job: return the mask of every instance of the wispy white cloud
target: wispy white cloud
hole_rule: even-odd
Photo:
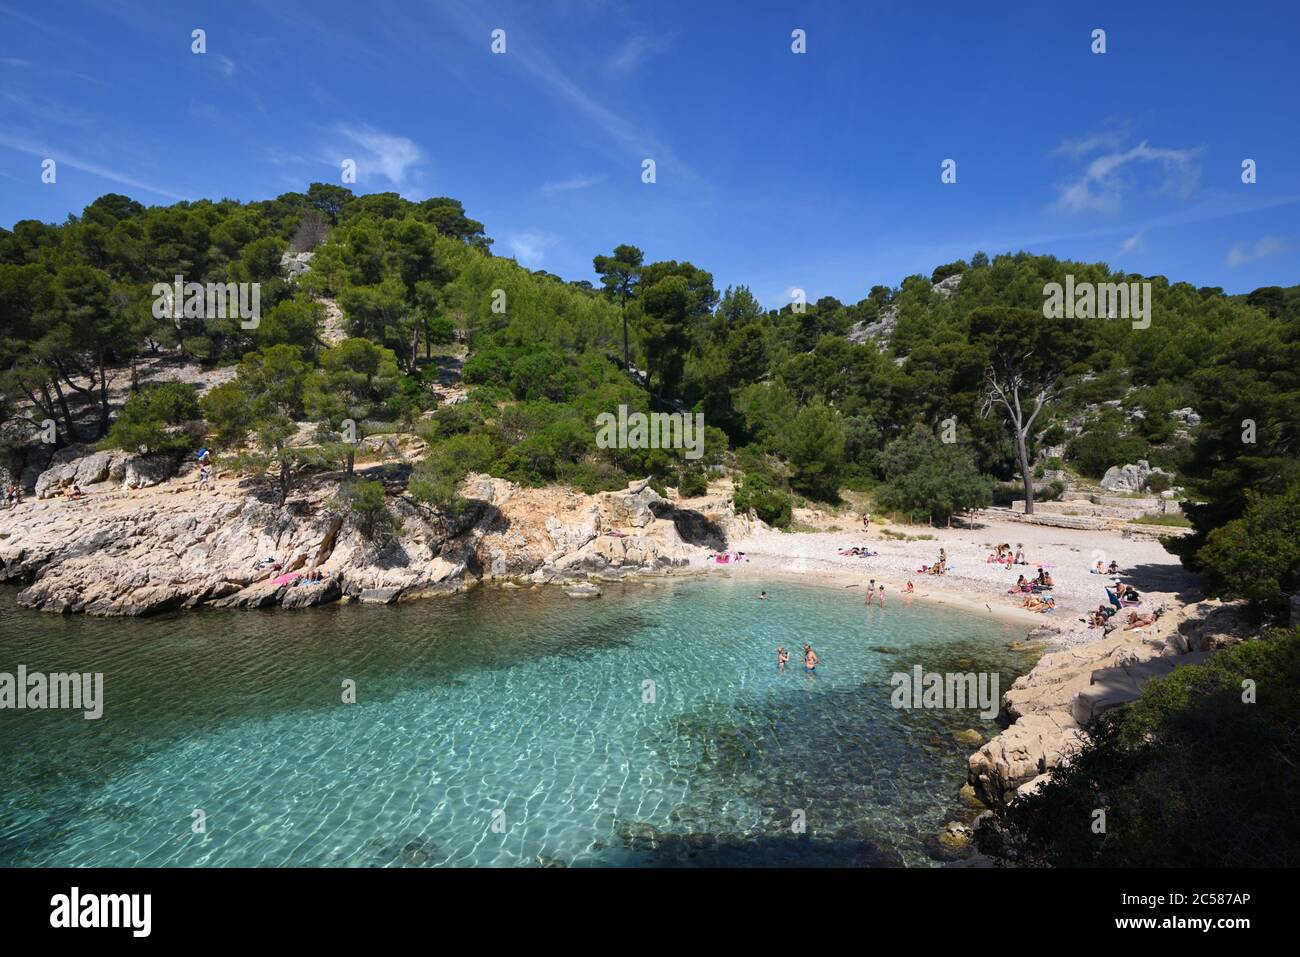
[[[585,189],[598,184],[606,180],[602,174],[597,176],[578,176],[566,180],[546,182],[541,188],[541,192],[546,195]]]
[[[1126,170],[1136,164],[1152,163],[1160,166],[1163,176],[1159,189],[1184,200],[1196,191],[1200,176],[1199,158],[1204,148],[1178,149],[1156,148],[1144,141],[1126,151],[1111,149],[1092,159],[1078,178],[1062,187],[1056,203],[1058,209],[1071,213],[1095,212],[1118,213],[1123,207],[1124,195],[1133,182],[1125,176]],[[1082,141],[1069,141],[1056,151],[1077,158],[1107,146],[1104,137],[1092,137]]]
[[[55,148],[43,147],[0,133],[0,146],[42,159],[53,158],[60,167],[66,166],[115,183],[151,193],[174,201],[178,201],[191,198],[143,181],[123,172],[84,160],[76,156]]]
[[[18,68],[25,68],[31,65],[29,61],[18,58],[6,57],[0,57],[0,65]]]
[[[554,234],[542,232],[521,232],[508,235],[506,239],[507,246],[520,264],[534,269],[540,268],[548,250],[556,244],[558,238]]]
[[[502,59],[519,65],[553,92],[569,102],[575,109],[598,127],[623,150],[634,154],[638,163],[645,158],[655,158],[661,183],[665,181],[665,172],[673,171],[680,178],[700,183],[703,179],[643,124],[635,123],[605,106],[548,57],[543,49],[535,44],[512,43]],[[435,5],[467,39],[482,44],[498,24],[483,19],[469,5],[453,0],[446,1]]]
[[[1246,263],[1282,253],[1288,249],[1288,244],[1282,237],[1272,236],[1265,236],[1253,243],[1239,242],[1233,245],[1225,259],[1226,264],[1231,267],[1236,267]]]
[[[1061,155],[1076,161],[1089,154],[1099,149],[1116,150],[1120,148],[1121,141],[1117,133],[1103,133],[1072,139],[1066,139],[1048,155],[1054,156]]]
[[[635,70],[644,62],[655,54],[667,48],[670,39],[663,36],[638,33],[632,36],[607,59],[606,66],[609,71],[615,73],[629,73]]]
[[[1141,252],[1145,250],[1145,245],[1143,235],[1143,231],[1139,230],[1138,232],[1127,238],[1121,244],[1123,251],[1128,252]]]
[[[383,132],[367,126],[340,125],[336,130],[350,141],[352,147],[336,150],[337,156],[333,163],[346,157],[357,160],[358,179],[365,181],[378,174],[401,192],[411,186],[411,175],[425,158],[423,151],[409,138]]]
[[[231,76],[236,72],[237,66],[234,60],[229,57],[221,54],[218,58],[222,72],[227,76]]]

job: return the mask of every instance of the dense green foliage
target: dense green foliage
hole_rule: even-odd
[[[718,291],[708,270],[680,260],[652,261],[629,243],[593,258],[594,279],[569,282],[491,254],[483,226],[447,197],[411,202],[391,193],[356,196],[340,186],[316,185],[263,202],[205,201],[147,208],[124,196],[108,194],[59,226],[25,220],[0,233],[0,407],[6,448],[16,449],[22,424],[55,420],[60,444],[93,441],[117,429],[111,443],[146,448],[181,433],[179,424],[135,401],[119,412],[110,401],[106,371],[141,357],[175,356],[239,368],[236,380],[209,392],[202,405],[221,455],[245,446],[280,470],[284,494],[299,467],[354,467],[356,442],[377,431],[418,431],[432,448],[412,484],[432,502],[455,503],[451,485],[473,468],[529,484],[563,481],[593,491],[647,475],[697,492],[715,465],[737,469],[736,501],[784,522],[796,495],[834,502],[842,485],[877,489],[886,508],[937,519],[989,500],[990,479],[1029,483],[1045,446],[1063,446],[1064,465],[1089,477],[1141,457],[1171,472],[1205,504],[1190,511],[1197,530],[1183,554],[1195,565],[1209,531],[1244,515],[1246,491],[1280,495],[1295,482],[1300,355],[1300,290],[1269,288],[1244,296],[1025,253],[954,261],[846,306],[833,298],[766,311],[744,286]],[[680,450],[598,448],[594,420],[624,404],[630,412],[700,412],[708,425],[704,461],[687,460]],[[1150,329],[1122,319],[1043,319],[1044,286],[1069,275],[1079,282],[1150,280],[1153,287]],[[157,317],[155,283],[260,283],[261,321],[246,328],[237,316]],[[1041,392],[1043,411],[1017,431],[1010,410],[990,401],[991,383],[1020,382],[1026,407]],[[456,410],[438,408],[438,379],[452,354],[462,355],[469,400]],[[321,338],[325,297],[338,303],[349,339],[331,347]],[[280,263],[285,251],[312,251],[310,269],[291,280]],[[893,326],[888,341],[847,335],[883,319]],[[1172,413],[1191,405],[1205,418],[1199,429],[1184,428]],[[318,424],[311,450],[294,425],[305,420]],[[473,455],[440,452],[451,441],[473,443]],[[954,446],[934,442],[954,422],[961,438]],[[1229,594],[1231,575],[1213,579]],[[1254,443],[1241,441],[1249,420]]]
[[[128,398],[101,444],[106,447],[147,453],[179,452],[190,448],[202,435],[202,423],[196,387],[181,383],[164,383],[143,389]]]
[[[969,450],[956,443],[945,443],[923,426],[917,424],[912,432],[891,442],[883,451],[882,466],[886,481],[877,491],[876,504],[882,510],[906,514],[914,521],[932,520],[946,521],[957,513],[991,504],[993,480],[979,472]]]
[[[1248,599],[1265,612],[1281,618],[1287,611],[1290,596],[1300,592],[1300,484],[1293,484],[1283,494],[1270,496],[1248,493],[1244,514],[1209,533],[1206,545],[1198,550],[1197,558],[1202,567],[1202,584],[1207,593]]]
[[[1039,793],[994,811],[992,820],[976,830],[979,849],[1005,862],[1026,866],[1115,867],[1300,866],[1300,776],[1294,772],[1300,759],[1300,629],[1291,628],[1219,652],[1203,664],[1181,667],[1166,678],[1150,681],[1137,702],[1102,715],[1088,727],[1086,744],[1068,763],[1056,766]],[[1104,834],[1095,829],[1098,809],[1105,811]]]

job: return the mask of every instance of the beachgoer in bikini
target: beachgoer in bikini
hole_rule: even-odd
[[[883,584],[879,586],[878,601],[879,607],[883,608],[885,604],[885,587]]]
[[[804,645],[804,665],[806,673],[814,673],[818,663],[818,657],[809,644]]]
[[[868,586],[866,602],[868,605],[872,604],[875,592],[875,580],[871,579]]]
[[[779,647],[777,650],[777,654],[778,666],[780,670],[784,670],[789,660],[789,652],[783,647]]]

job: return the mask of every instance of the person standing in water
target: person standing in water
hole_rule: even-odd
[[[885,587],[883,584],[879,586],[878,601],[879,607],[883,608],[885,605]]]
[[[872,605],[875,592],[875,580],[871,579],[869,583],[867,594],[866,603],[868,605]]]
[[[809,644],[805,644],[804,649],[804,662],[805,672],[814,674],[818,663],[818,657]]]
[[[778,669],[784,671],[789,659],[789,654],[784,647],[778,647],[777,651]]]

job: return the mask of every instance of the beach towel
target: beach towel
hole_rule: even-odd
[[[287,584],[297,579],[303,573],[295,571],[284,574],[275,579],[272,580],[272,584],[277,586]]]

